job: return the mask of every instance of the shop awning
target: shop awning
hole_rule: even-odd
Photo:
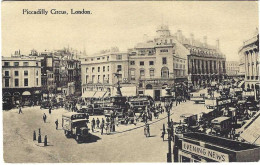
[[[40,91],[38,90],[33,93],[37,94],[40,94]]]
[[[241,81],[238,86],[238,88],[241,88],[244,84],[246,82],[242,81]]]
[[[2,95],[5,96],[13,96],[8,92],[6,92]]]
[[[81,95],[83,96],[81,97],[86,98],[90,98],[94,97],[94,96],[96,92],[97,91],[87,91]]]
[[[106,92],[102,91],[97,91],[94,95],[95,98],[103,98]]]
[[[22,95],[25,96],[30,96],[32,94],[28,91],[25,91],[25,93],[24,91]]]
[[[111,95],[111,93],[107,91],[104,95],[103,97],[110,97]]]

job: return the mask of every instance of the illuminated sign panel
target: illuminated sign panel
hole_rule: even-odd
[[[229,162],[229,156],[230,155],[226,154],[216,151],[209,149],[196,145],[189,143],[183,141],[182,144],[182,150],[184,150],[195,154],[201,156],[214,160],[220,162]]]

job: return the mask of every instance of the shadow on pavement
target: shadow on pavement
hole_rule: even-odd
[[[83,141],[79,143],[91,143],[96,142],[101,139],[101,138],[95,135],[91,134]]]
[[[148,136],[151,137],[156,137],[156,135],[150,135],[152,136]]]

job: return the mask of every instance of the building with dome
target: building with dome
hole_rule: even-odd
[[[204,38],[205,42],[203,43],[196,41],[192,35],[190,39],[184,37],[179,29],[176,34],[171,34],[168,25],[160,25],[156,31],[156,36],[151,39],[146,38],[144,42],[138,43],[131,49],[123,53],[118,51],[116,52],[111,51],[108,53],[100,53],[82,60],[82,93],[90,93],[89,90],[94,91],[94,90],[103,91],[109,90],[110,92],[115,86],[115,82],[119,81],[121,82],[122,90],[126,87],[132,87],[131,92],[135,91],[135,95],[150,95],[156,100],[165,95],[165,88],[168,87],[175,89],[178,85],[187,87],[188,81],[191,85],[195,86],[222,80],[225,75],[226,71],[225,63],[226,59],[219,49],[219,40],[215,47],[207,44],[207,37]],[[114,76],[115,72],[119,73],[119,77]],[[110,70],[105,69],[110,66]],[[105,68],[104,72],[101,68]],[[123,93],[123,95],[128,95]]]
[[[187,56],[189,52],[175,37],[171,35],[170,31],[167,25],[162,25],[157,28],[156,35],[152,40],[148,40],[142,43],[138,43],[133,49],[129,50],[129,82],[137,84],[138,94],[142,95],[149,95],[156,99],[154,100],[160,99],[160,97],[164,95],[163,90],[166,86],[173,88],[176,83],[181,82],[187,81]]]

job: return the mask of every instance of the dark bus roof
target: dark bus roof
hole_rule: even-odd
[[[185,138],[195,140],[199,142],[200,141],[214,145],[221,147],[219,148],[224,148],[235,151],[239,151],[246,150],[250,149],[259,148],[260,146],[258,146],[251,144],[240,142],[224,138],[220,137],[213,136],[205,134],[199,133],[195,133],[195,132],[193,133],[187,133],[183,134],[183,138]]]

